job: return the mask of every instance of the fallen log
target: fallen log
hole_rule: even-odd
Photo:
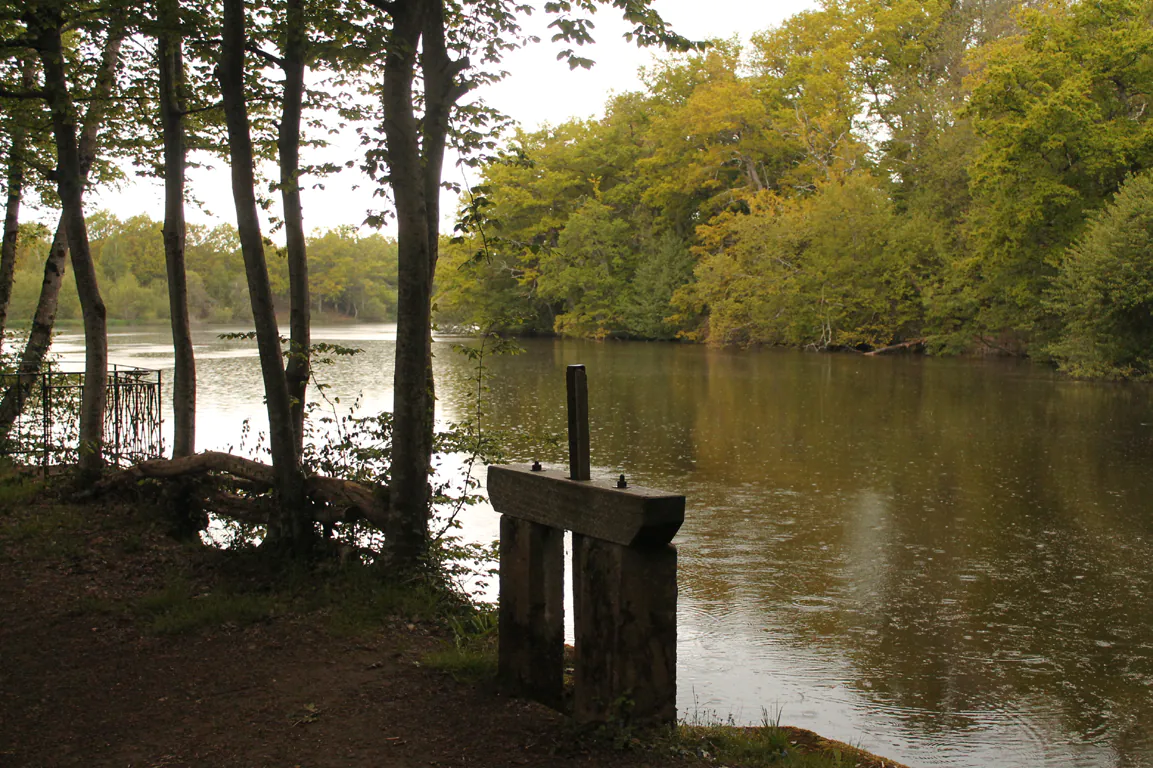
[[[191,456],[174,459],[152,459],[120,471],[98,483],[91,491],[92,495],[129,485],[143,479],[168,479],[212,473],[226,474],[255,484],[249,490],[272,490],[275,477],[273,467],[254,460],[217,451],[206,451]],[[389,507],[386,489],[373,488],[350,480],[314,475],[305,479],[305,493],[314,503],[314,519],[323,523],[366,521],[380,528],[384,527]],[[224,514],[240,518],[246,517],[237,511],[238,504],[228,503],[218,510]]]
[[[924,345],[928,339],[920,338],[892,345],[877,349],[864,353],[865,356],[873,356],[885,354]]]

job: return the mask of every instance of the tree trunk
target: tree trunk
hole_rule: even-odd
[[[186,144],[184,123],[185,101],[185,81],[179,13],[179,0],[157,0],[157,11],[161,29],[157,38],[159,73],[159,104],[164,140],[165,217],[163,233],[174,356],[173,401],[174,438],[172,456],[176,458],[193,455],[195,448],[196,378],[188,307],[185,256],[186,232],[184,202],[186,167]]]
[[[12,132],[7,175],[7,196],[2,244],[0,244],[0,352],[3,348],[7,316],[14,276],[19,230],[19,212],[23,189],[24,160],[23,155],[25,140],[24,131],[16,127]]]
[[[27,149],[27,132],[18,115],[14,120],[11,133],[7,179],[7,196],[2,244],[0,244],[0,352],[3,348],[7,317],[14,277],[19,231],[19,214],[24,186],[25,156]],[[30,56],[22,62],[22,86],[26,91],[35,87],[35,74],[33,62]]]
[[[296,450],[290,399],[283,362],[255,197],[254,161],[244,89],[245,18],[243,0],[224,0],[221,56],[217,72],[221,88],[228,131],[234,200],[239,234],[255,327],[269,422],[269,441],[276,478],[279,511],[269,522],[267,543],[299,555],[311,549],[314,533],[307,513],[300,456]]]
[[[421,34],[424,2],[392,3],[392,23],[383,80],[384,129],[386,137],[391,184],[396,204],[398,235],[398,301],[395,363],[391,481],[390,495],[393,507],[385,532],[386,560],[399,569],[414,569],[426,553],[429,539],[429,475],[431,451],[431,394],[428,387],[431,266],[428,210],[420,148],[419,125],[414,113],[412,88],[415,72],[416,53]]]
[[[433,439],[434,391],[431,362],[431,295],[438,250],[440,188],[449,114],[454,104],[467,89],[456,81],[468,61],[452,61],[445,45],[445,0],[423,0],[385,5],[393,20],[384,72],[383,98],[390,179],[397,209],[398,249],[397,347],[395,356],[393,446],[390,527],[385,531],[389,560],[400,568],[414,568],[427,549],[430,510],[429,479]],[[423,120],[416,120],[412,93],[418,42],[423,84]]]
[[[283,50],[285,80],[283,106],[278,138],[281,192],[284,214],[289,280],[290,310],[290,350],[286,371],[287,384],[292,404],[292,421],[295,432],[297,453],[302,452],[306,394],[310,367],[310,316],[308,270],[299,179],[299,156],[300,130],[307,48],[306,26],[302,0],[287,0],[286,33]]]
[[[432,367],[432,335],[431,300],[439,250],[440,198],[444,159],[451,109],[470,88],[457,82],[457,78],[467,65],[467,60],[452,61],[446,46],[444,0],[430,0],[425,14],[421,57],[424,86],[425,115],[422,124],[423,135],[421,144],[427,221],[429,270],[425,287],[423,324],[426,329],[426,385],[428,396],[427,452],[430,465],[434,423],[435,385]]]
[[[66,269],[68,249],[64,226],[62,218],[58,225],[45,265],[42,286],[32,324],[17,370],[19,376],[16,382],[5,389],[0,405],[0,436],[7,436],[20,414],[41,370],[50,345],[57,311],[59,292]]]
[[[81,161],[75,110],[68,91],[61,34],[63,23],[61,12],[54,8],[39,8],[28,15],[29,28],[34,31],[44,73],[46,97],[51,115],[57,151],[57,188],[82,310],[85,339],[85,376],[82,390],[79,435],[79,467],[82,479],[92,479],[101,472],[104,463],[103,448],[104,415],[107,391],[107,361],[106,309],[101,298],[90,250],[82,201],[85,176]]]
[[[32,324],[20,361],[19,370],[22,375],[17,383],[6,390],[0,405],[0,436],[7,435],[20,412],[34,382],[36,374],[41,370],[49,348],[57,312],[59,292],[64,277],[69,250],[63,215],[58,224],[45,266],[42,286]],[[95,90],[86,113],[79,146],[81,165],[85,178],[95,158],[96,142],[114,82],[123,33],[118,31],[109,35],[106,42]]]

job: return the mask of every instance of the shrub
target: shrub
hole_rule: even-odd
[[[1077,376],[1145,379],[1153,377],[1153,168],[1128,178],[1109,205],[1093,218],[1082,238],[1065,252],[1051,297],[1051,305],[1063,322],[1063,332],[1049,350],[1064,370]]]

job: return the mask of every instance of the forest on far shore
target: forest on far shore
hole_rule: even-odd
[[[752,37],[747,46],[728,40],[662,58],[643,73],[644,90],[613,95],[602,117],[514,132],[476,156],[481,182],[461,196],[455,236],[441,237],[432,310],[440,327],[604,339],[673,339],[723,345],[872,350],[896,346],[921,347],[934,354],[1010,354],[1051,362],[1076,376],[1148,379],[1153,370],[1153,0],[981,0],[828,0]],[[311,310],[370,321],[395,319],[398,277],[396,240],[344,226],[307,239]],[[168,317],[161,223],[97,211],[89,224],[98,281],[112,319],[144,323]],[[252,319],[237,229],[188,227],[188,303],[193,322],[247,322]],[[15,328],[28,321],[35,304],[50,233],[26,224],[9,316]],[[275,308],[287,310],[289,278],[284,250],[265,247]],[[75,290],[61,292],[60,318],[81,316]]]
[[[398,250],[396,240],[379,234],[361,236],[353,226],[317,232],[307,239],[309,261],[311,308],[314,312],[340,315],[363,321],[388,321],[396,318]],[[162,223],[141,215],[122,220],[105,210],[88,216],[92,252],[110,320],[147,323],[169,319]],[[223,224],[210,228],[200,225],[188,225],[186,250],[189,314],[194,321],[204,323],[253,322],[238,234],[233,224]],[[23,225],[9,314],[16,328],[29,322],[39,295],[44,261],[51,242],[51,233],[38,224]],[[265,243],[270,283],[279,307],[288,308],[288,269],[282,248]],[[80,303],[69,271],[68,288],[60,293],[59,319],[72,321],[80,319]]]
[[[519,132],[501,159],[489,163],[464,210],[468,232],[442,253],[437,275],[441,323],[596,338],[689,339],[717,344],[872,349],[924,340],[931,353],[1008,353],[1053,361],[1074,375],[1143,378],[1153,375],[1153,7],[1149,0],[936,2],[906,0],[830,1],[755,36],[747,47],[721,41],[706,50],[671,57],[645,71],[643,91],[615,95],[602,118]]]

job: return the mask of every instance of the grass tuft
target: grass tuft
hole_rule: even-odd
[[[494,607],[481,605],[448,617],[447,624],[452,633],[452,642],[437,650],[425,655],[422,660],[426,666],[448,673],[459,682],[477,683],[495,680],[498,666],[498,628],[497,613]]]
[[[144,619],[147,630],[160,634],[182,634],[207,628],[230,628],[244,626],[269,619],[276,613],[277,603],[271,594],[237,594],[224,591],[197,593],[185,579],[177,577],[169,580],[164,589],[144,596],[136,603],[136,613]]]
[[[20,505],[28,503],[42,491],[44,486],[43,481],[34,478],[28,474],[14,471],[6,471],[0,470],[0,510],[14,510]]]
[[[0,525],[3,529],[3,538],[11,545],[18,546],[27,554],[38,559],[76,558],[84,551],[91,522],[85,518],[82,510],[70,505],[38,506],[32,509],[21,509],[20,505],[10,506],[0,503],[0,509],[11,511],[19,510],[19,514],[0,516]]]
[[[447,673],[459,682],[478,683],[495,680],[497,672],[497,655],[495,649],[447,646],[425,655],[421,661],[427,667]]]
[[[681,752],[695,754],[720,764],[735,764],[747,768],[849,768],[858,764],[855,756],[832,745],[815,746],[797,742],[793,730],[779,725],[780,712],[773,719],[763,710],[761,726],[739,727],[718,722],[701,723],[698,716],[692,724],[681,724],[675,731],[674,742]]]
[[[374,631],[389,620],[399,617],[412,621],[429,621],[442,618],[454,605],[454,597],[431,585],[419,582],[397,582],[382,577],[378,569],[368,565],[348,564],[324,576],[319,588],[313,588],[304,598],[325,612],[330,629],[337,635],[354,636]]]

